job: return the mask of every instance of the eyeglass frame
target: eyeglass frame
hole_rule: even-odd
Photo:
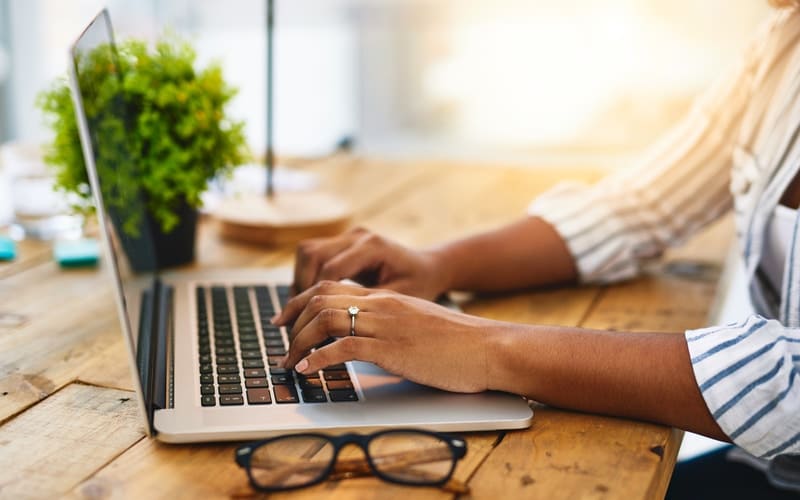
[[[235,452],[235,462],[246,471],[251,487],[260,492],[273,492],[297,490],[323,483],[330,477],[337,463],[340,451],[348,444],[356,444],[363,452],[370,470],[374,476],[386,482],[409,486],[421,486],[441,487],[446,485],[451,479],[459,460],[465,457],[467,450],[466,440],[457,436],[421,429],[389,429],[367,434],[349,433],[337,436],[320,433],[307,433],[287,434],[252,442],[238,447]],[[447,444],[451,454],[451,468],[442,480],[427,482],[406,481],[388,476],[383,473],[377,468],[369,451],[369,445],[374,439],[392,434],[421,434],[436,438]],[[317,438],[329,442],[334,447],[330,462],[319,477],[307,483],[297,485],[274,487],[259,484],[253,476],[251,463],[255,451],[263,446],[277,441],[302,437]]]

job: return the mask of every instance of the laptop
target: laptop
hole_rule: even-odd
[[[109,12],[103,9],[70,48],[70,81],[79,133],[104,244],[107,268],[113,281],[121,327],[128,352],[138,402],[148,435],[169,443],[254,439],[277,434],[311,431],[336,432],[402,427],[417,427],[446,431],[470,431],[526,428],[534,415],[524,398],[506,393],[457,394],[441,391],[407,381],[366,362],[349,362],[327,368],[312,376],[302,376],[276,366],[288,347],[286,328],[272,326],[268,319],[287,302],[291,268],[160,271],[147,225],[137,237],[137,243],[122,250],[127,236],[120,223],[120,209],[146,217],[140,194],[127,189],[113,189],[123,166],[108,164],[102,148],[126,148],[87,121],[86,109],[96,110],[102,103],[94,86],[80,84],[91,51],[107,51],[106,56],[118,61]],[[106,112],[119,115],[122,124],[130,124],[133,117],[121,98],[105,95]],[[154,270],[133,272],[130,260],[150,261]],[[108,199],[103,186],[128,199]],[[120,76],[112,63],[107,70]]]

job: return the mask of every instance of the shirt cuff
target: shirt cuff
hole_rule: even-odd
[[[536,199],[528,206],[528,214],[542,219],[554,228],[564,241],[576,264],[580,283],[609,283],[631,278],[638,274],[639,268],[637,260],[632,256],[625,237],[628,230],[614,215],[613,207],[609,206],[608,201],[599,196],[597,186],[591,187],[577,182],[563,182]]]
[[[687,331],[685,335],[696,381],[709,411],[724,433],[737,445],[754,455],[769,458],[782,454],[800,452],[800,383],[795,384],[797,373],[792,350],[800,338],[799,330],[786,328],[779,322],[754,315],[739,323]]]

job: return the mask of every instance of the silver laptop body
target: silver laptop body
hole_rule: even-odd
[[[398,427],[418,427],[447,431],[470,431],[525,428],[531,424],[532,411],[525,400],[515,395],[493,392],[466,395],[439,391],[404,380],[368,363],[350,362],[307,379],[275,370],[274,360],[286,346],[286,329],[271,327],[266,319],[270,311],[279,309],[292,274],[290,268],[205,270],[186,272],[131,272],[127,256],[119,247],[125,236],[118,228],[100,186],[114,181],[107,164],[99,171],[94,149],[104,140],[88,123],[83,102],[92,98],[92,89],[80,88],[81,55],[98,48],[116,53],[109,13],[104,8],[87,27],[70,49],[70,81],[78,128],[105,249],[105,264],[113,280],[121,327],[124,336],[139,405],[146,422],[147,434],[168,443],[253,439],[278,434],[312,430],[321,431],[368,430]],[[144,210],[140,199],[130,199],[130,210]]]

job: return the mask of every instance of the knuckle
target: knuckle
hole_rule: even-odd
[[[315,295],[309,300],[308,304],[309,310],[319,312],[324,308],[325,300],[324,296],[319,295]]]
[[[379,307],[383,308],[387,310],[392,310],[396,308],[401,304],[402,300],[399,294],[388,291],[386,293],[382,293],[377,295],[376,297]]]
[[[335,281],[331,280],[321,280],[317,285],[317,290],[321,293],[325,293],[330,291],[335,287],[336,283]]]
[[[336,315],[337,311],[333,309],[329,308],[325,308],[320,311],[318,315],[319,320],[320,324],[326,331],[330,331],[334,327],[335,323]]]
[[[373,233],[369,233],[369,234],[365,236],[364,242],[369,245],[378,246],[383,244],[383,238],[377,234]]]
[[[311,255],[314,251],[316,244],[314,240],[307,240],[297,244],[297,248],[296,251],[297,255],[302,256],[306,256]]]

